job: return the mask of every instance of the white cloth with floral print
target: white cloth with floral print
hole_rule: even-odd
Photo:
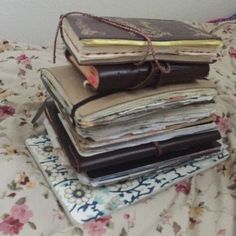
[[[41,173],[33,161],[24,144],[26,138],[33,135],[42,133],[43,125],[33,128],[30,122],[40,104],[46,97],[45,90],[41,83],[38,69],[52,65],[52,48],[32,46],[4,41],[0,42],[0,171],[1,175],[0,192],[0,235],[62,236],[73,235],[96,236],[126,236],[152,236],[156,235],[181,236],[211,235],[222,236],[234,236],[236,231],[236,206],[235,202],[236,192],[236,130],[236,32],[236,20],[217,25],[193,23],[195,26],[216,34],[224,40],[223,50],[219,54],[218,61],[212,65],[208,78],[214,81],[217,85],[218,95],[216,101],[219,114],[225,116],[219,122],[222,132],[226,132],[225,137],[229,142],[231,155],[229,160],[218,166],[159,193],[147,200],[117,211],[111,215],[87,223],[79,228],[72,225],[62,210]],[[66,63],[61,49],[57,57],[57,65]]]

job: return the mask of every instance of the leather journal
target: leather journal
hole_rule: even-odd
[[[154,64],[151,62],[146,62],[140,65],[136,65],[133,63],[119,64],[97,65],[81,65],[77,62],[75,57],[66,49],[65,54],[66,58],[83,74],[87,81],[86,82],[87,87],[97,91],[117,90],[130,89],[139,89],[144,87],[153,86],[155,87],[168,84],[174,84],[186,82],[186,83],[197,79],[205,79],[208,74],[209,70],[209,64],[185,63],[179,63],[169,62],[170,72],[168,73],[164,73],[156,69]],[[162,64],[165,66],[165,63]]]
[[[194,27],[183,22],[172,20],[148,19],[108,17],[98,17],[85,14],[72,13],[62,17],[61,23],[61,36],[67,47],[80,64],[98,64],[117,63],[134,61],[138,61],[142,60],[147,52],[147,37],[151,42],[154,52],[157,56],[158,60],[174,61],[202,62],[207,63],[212,62],[216,56],[217,50],[222,44],[221,39],[215,36]],[[150,50],[145,60],[153,60]]]

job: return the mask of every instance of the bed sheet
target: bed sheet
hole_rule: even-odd
[[[224,41],[223,50],[219,53],[217,62],[212,65],[208,78],[216,83],[218,92],[217,101],[217,111],[222,117],[218,121],[225,140],[228,142],[231,155],[227,161],[203,173],[193,177],[165,190],[146,200],[115,212],[111,215],[80,225],[72,225],[66,216],[42,175],[32,159],[24,144],[26,138],[41,133],[44,129],[42,123],[33,128],[30,121],[38,108],[47,95],[41,83],[39,68],[52,66],[52,48],[35,46],[4,40],[0,40],[0,179],[0,235],[60,236],[65,235],[100,236],[110,235],[115,236],[152,236],[156,235],[179,236],[236,236],[236,230],[236,135],[236,21],[230,21],[216,24],[191,22],[193,25],[220,36]],[[58,49],[57,64],[61,65],[67,63],[63,56],[62,49]]]

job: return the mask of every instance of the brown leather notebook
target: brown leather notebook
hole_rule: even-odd
[[[126,24],[132,27],[134,27],[146,33],[150,37],[152,41],[166,41],[189,40],[220,40],[220,38],[183,22],[174,20],[157,19],[137,18],[106,17],[104,18],[109,19],[119,23]],[[70,14],[65,17],[65,19],[70,25],[80,40],[87,39],[112,39],[144,41],[143,37],[134,33],[126,31],[122,29],[112,25],[105,23],[100,20],[86,15]]]
[[[151,62],[146,62],[140,65],[136,65],[133,63],[120,64],[100,65],[81,65],[77,62],[75,57],[66,49],[65,54],[66,58],[84,75],[87,81],[84,84],[88,87],[90,87],[94,90],[101,91],[112,90],[133,89],[137,89],[146,87],[151,86],[158,86],[170,84],[174,84],[186,82],[186,83],[197,79],[205,79],[209,72],[209,64],[183,63],[177,63],[169,62],[170,72],[168,73],[164,73],[156,69],[154,64]],[[161,66],[165,66],[164,62]]]
[[[149,19],[135,18],[101,17],[91,16],[80,14],[69,14],[62,18],[61,37],[67,46],[80,64],[96,64],[119,63],[133,61],[139,61],[143,59],[147,49],[147,36],[150,40],[159,60],[173,61],[212,62],[216,55],[218,47],[222,45],[222,40],[218,37],[210,34],[183,22],[172,20]],[[145,60],[154,60],[150,51]],[[136,30],[132,32],[131,28]]]
[[[136,167],[169,160],[176,157],[202,151],[217,146],[215,141],[219,139],[220,135],[218,131],[214,131],[206,133],[194,135],[190,135],[165,141],[140,145],[135,147],[125,148],[119,150],[87,157],[79,155],[69,137],[58,116],[58,110],[56,106],[53,102],[47,102],[45,112],[48,119],[58,138],[63,150],[64,150],[75,170],[79,172],[82,171],[94,170],[108,167],[111,168],[122,168],[122,165],[127,165],[133,168]]]

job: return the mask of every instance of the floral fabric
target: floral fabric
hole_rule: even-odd
[[[217,24],[209,24],[191,23],[195,26],[222,37],[224,41],[223,50],[219,52],[217,62],[211,65],[211,69],[208,78],[216,83],[218,92],[216,100],[218,114],[224,118],[217,119],[224,137],[229,144],[231,156],[227,161],[203,173],[193,177],[163,191],[148,199],[117,211],[110,215],[81,225],[72,225],[54,196],[44,178],[24,145],[25,139],[31,136],[42,133],[44,128],[41,123],[36,127],[32,127],[30,121],[38,108],[47,95],[40,79],[39,68],[52,66],[52,48],[33,46],[4,40],[0,41],[0,171],[1,175],[0,192],[0,235],[63,236],[72,235],[95,236],[152,236],[156,235],[181,236],[211,235],[222,236],[234,236],[236,231],[236,211],[235,207],[236,187],[236,116],[236,21]],[[62,52],[58,51],[57,62],[58,66],[66,63]]]

